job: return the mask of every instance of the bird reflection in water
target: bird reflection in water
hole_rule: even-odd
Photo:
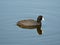
[[[35,29],[36,29],[38,34],[41,35],[42,35],[42,30],[40,25],[38,26],[26,27],[22,27],[19,25],[17,25],[18,27],[26,29],[32,29],[30,30]]]

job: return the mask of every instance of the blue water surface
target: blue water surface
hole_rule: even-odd
[[[60,0],[0,0],[0,45],[60,45]],[[45,19],[46,20],[42,22],[43,26],[42,25],[43,33],[44,34],[40,35],[37,33],[36,29],[25,29],[19,28],[17,25],[16,27],[16,23],[20,20],[28,19],[32,19],[36,20],[39,15],[43,15]]]

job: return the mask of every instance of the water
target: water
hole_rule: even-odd
[[[60,19],[59,21],[60,17],[60,0],[0,0],[0,45],[60,45]],[[42,35],[38,35],[36,29],[31,29],[33,30],[29,29],[24,29],[20,28],[17,26],[16,25],[16,24],[19,20],[28,19],[30,18],[36,20],[36,19],[38,16],[39,15],[43,15],[45,17],[45,21],[41,23],[44,25],[42,26],[43,32],[43,34]]]

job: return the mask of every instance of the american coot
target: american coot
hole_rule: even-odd
[[[41,25],[42,27],[41,21],[44,20],[43,16],[39,15],[41,16],[38,16],[37,21],[33,20],[34,19],[22,20],[17,22],[17,26],[18,26],[22,28],[27,28],[32,29],[37,28],[37,32],[40,34],[42,34]]]

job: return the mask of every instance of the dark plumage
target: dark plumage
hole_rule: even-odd
[[[38,16],[37,21],[33,20],[34,19],[22,20],[17,22],[17,25],[23,28],[31,28],[39,26],[41,26],[41,21],[43,17],[44,16]]]
[[[34,19],[22,20],[17,22],[17,24],[19,27],[32,29],[37,28],[37,32],[40,34],[42,34],[42,30],[41,29],[42,23],[41,22],[43,18],[44,17],[40,15],[40,16],[37,17],[37,21],[33,20]]]

